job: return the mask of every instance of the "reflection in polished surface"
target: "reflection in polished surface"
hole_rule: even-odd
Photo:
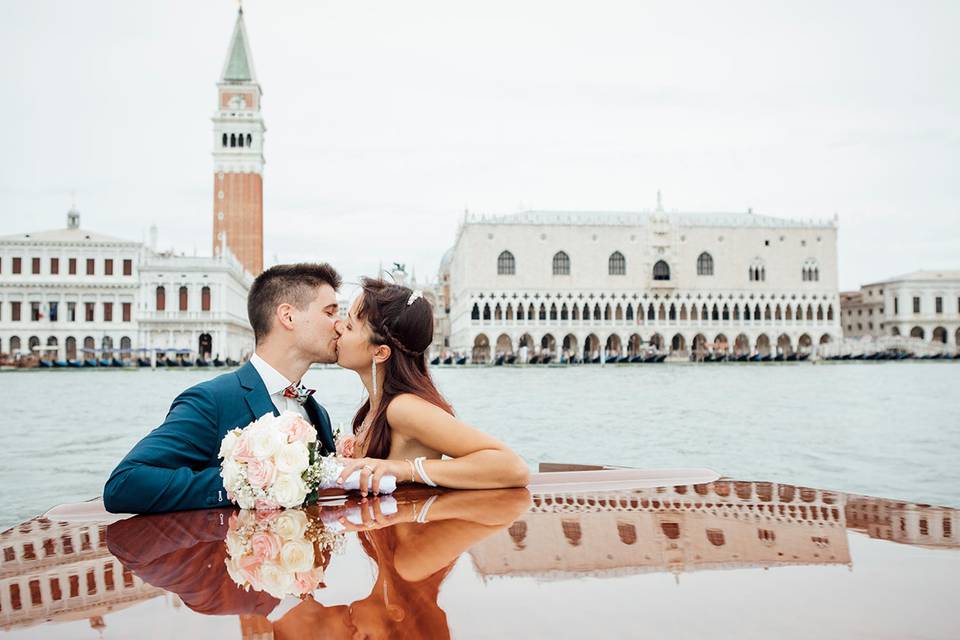
[[[528,582],[577,584],[577,600],[596,604],[609,594],[598,582],[582,582],[585,577],[640,580],[645,573],[700,574],[718,569],[748,570],[716,574],[721,583],[752,584],[762,575],[753,568],[840,566],[843,573],[819,573],[810,587],[794,584],[795,577],[763,584],[784,589],[783,598],[802,597],[803,589],[844,589],[844,576],[859,565],[850,531],[879,546],[863,557],[864,569],[902,578],[911,572],[957,587],[955,574],[939,574],[937,567],[956,558],[958,510],[773,483],[723,480],[707,484],[598,492],[584,485],[565,492],[528,490],[437,492],[406,490],[396,493],[396,501],[354,501],[283,514],[256,514],[228,509],[139,516],[107,524],[33,519],[0,534],[0,629],[33,637],[78,636],[78,624],[110,638],[113,623],[146,625],[144,638],[151,637],[151,616],[219,616],[226,625],[223,637],[270,638],[444,637],[483,634],[463,612],[478,608],[493,616],[519,598],[530,608],[553,607],[546,593]],[[330,580],[363,582],[363,595],[344,602],[322,604]],[[339,563],[354,561],[356,555],[375,569],[372,587],[354,573],[333,571]],[[933,599],[897,598],[897,605],[920,616]],[[569,612],[560,631],[590,631],[589,622]],[[142,607],[158,599],[169,602],[160,613]],[[203,621],[197,617],[182,623],[193,629]],[[529,622],[504,616],[511,626]],[[309,539],[312,553],[297,544]],[[948,629],[957,618],[940,620]],[[950,608],[939,615],[957,616]]]

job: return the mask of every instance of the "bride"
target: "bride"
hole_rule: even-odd
[[[372,495],[377,493],[383,475],[394,475],[398,483],[411,482],[458,489],[484,489],[526,486],[529,473],[524,461],[500,441],[460,421],[436,388],[427,369],[425,354],[433,338],[433,308],[420,292],[379,280],[364,278],[361,282],[362,292],[350,309],[346,319],[338,322],[338,364],[359,374],[368,392],[368,398],[353,419],[353,434],[338,445],[339,454],[350,458],[340,477],[340,484],[355,470],[360,469],[360,488],[370,487]]]

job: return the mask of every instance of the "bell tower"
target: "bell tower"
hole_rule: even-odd
[[[214,134],[213,147],[214,169],[213,210],[213,256],[221,256],[224,246],[228,248],[251,274],[258,275],[263,271],[263,171],[264,165],[263,146],[265,127],[260,109],[262,92],[256,77],[241,6],[238,12],[222,73],[217,86],[218,105],[212,119]]]

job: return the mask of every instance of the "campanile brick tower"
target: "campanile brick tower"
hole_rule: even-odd
[[[250,273],[257,275],[263,271],[263,147],[265,128],[260,109],[262,92],[257,81],[241,8],[238,13],[226,59],[218,85],[218,106],[212,119],[214,124],[214,185],[213,254],[218,257],[226,245]]]

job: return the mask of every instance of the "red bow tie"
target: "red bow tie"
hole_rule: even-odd
[[[292,384],[283,390],[283,396],[287,398],[295,399],[299,404],[303,405],[309,397],[315,393],[315,389],[309,389],[301,384]]]

